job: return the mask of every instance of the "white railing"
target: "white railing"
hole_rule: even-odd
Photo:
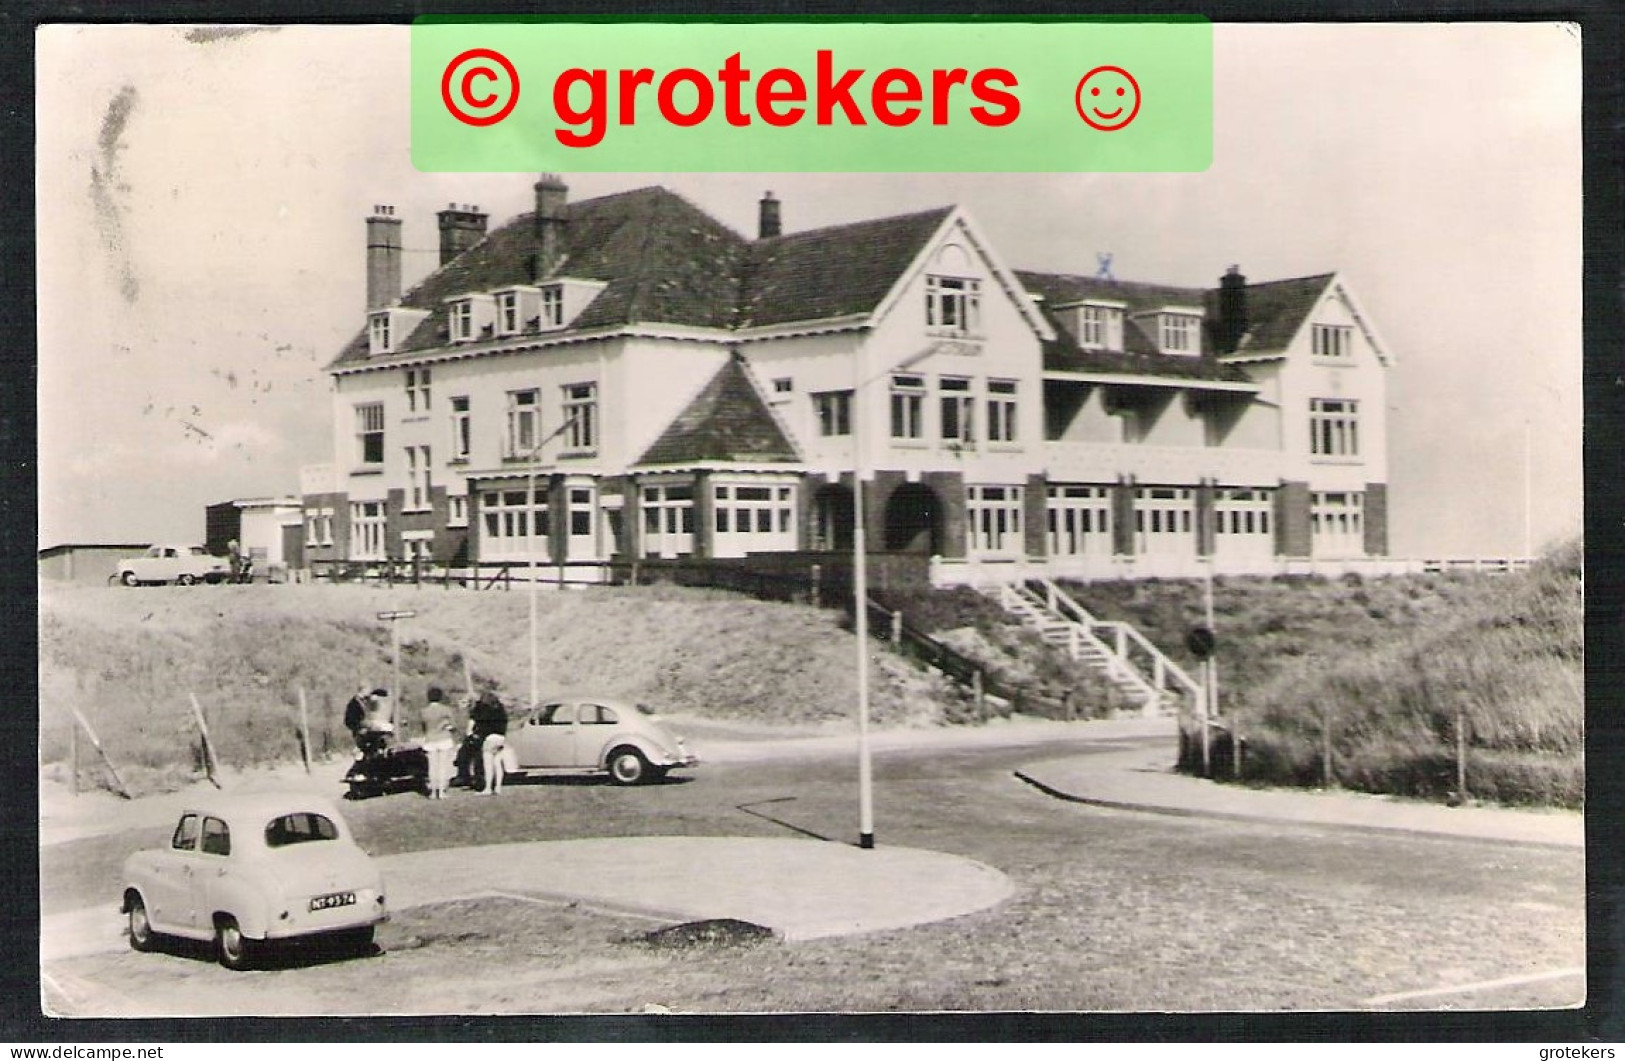
[[[1350,574],[1373,577],[1435,573],[1505,574],[1526,569],[1532,561],[1526,558],[1484,559],[1425,559],[1378,557],[1218,557],[1213,560],[1189,555],[1095,555],[991,560],[932,557],[929,570],[930,583],[937,588],[990,586],[1005,583],[1054,579],[1082,582],[1146,579],[1199,579],[1207,576],[1268,577],[1281,575],[1335,578]]]
[[[1096,620],[1084,607],[1057,585],[1047,579],[1043,581],[1047,598],[1056,614],[1067,617],[1069,613],[1092,630],[1105,628],[1111,630],[1116,656],[1126,661],[1131,661],[1131,645],[1151,661],[1152,673],[1151,682],[1159,693],[1168,690],[1168,679],[1172,678],[1194,702],[1200,695],[1201,687],[1188,674],[1131,624],[1125,622]]]

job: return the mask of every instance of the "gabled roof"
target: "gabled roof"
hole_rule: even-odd
[[[951,206],[934,210],[824,228],[756,241],[749,249],[737,326],[749,327],[868,314],[878,306],[952,212]]]
[[[1282,352],[1289,345],[1335,276],[1332,272],[1310,276],[1247,284],[1248,330],[1234,354],[1243,355]],[[1218,289],[1206,291],[1206,307],[1210,321],[1217,317]]]
[[[691,464],[710,461],[763,463],[800,461],[800,456],[760,394],[742,359],[732,356],[639,459],[637,465]]]

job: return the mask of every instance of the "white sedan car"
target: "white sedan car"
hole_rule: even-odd
[[[149,583],[175,583],[181,585],[191,585],[201,582],[226,582],[232,574],[228,559],[211,555],[203,547],[156,544],[149,547],[143,555],[120,562],[114,577],[128,587]]]
[[[375,925],[387,919],[382,875],[372,860],[355,842],[345,821],[332,804],[316,796],[275,793],[204,797],[181,813],[167,847],[134,852],[124,863],[121,910],[127,915],[130,945],[138,951],[152,950],[159,934],[213,942],[220,964],[235,970],[251,967],[260,950],[274,941],[323,935],[356,950],[371,947]]]

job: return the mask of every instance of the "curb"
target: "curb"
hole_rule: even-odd
[[[1563,850],[1583,850],[1584,846],[1563,841],[1508,837],[1478,836],[1444,830],[1401,825],[1384,825],[1350,822],[1308,820],[1275,815],[1201,809],[1077,794],[1063,790],[1035,778],[1020,768],[1012,772],[1016,778],[1049,796],[1064,801],[1113,809],[1185,818],[1202,818],[1253,823],[1281,824],[1312,828],[1324,828],[1371,834],[1404,833],[1415,836],[1471,842],[1483,842]]]

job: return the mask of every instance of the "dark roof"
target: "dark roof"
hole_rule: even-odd
[[[1287,347],[1336,274],[1327,273],[1312,276],[1249,284],[1246,289],[1249,328],[1235,352],[1237,356],[1280,352]],[[1210,320],[1215,318],[1217,311],[1217,288],[1207,292],[1206,306]]]
[[[1201,357],[1162,354],[1155,338],[1131,318],[1134,313],[1155,311],[1166,306],[1200,307],[1205,303],[1203,290],[1062,274],[1047,274],[1017,270],[1017,277],[1029,292],[1044,296],[1039,305],[1057,338],[1043,344],[1045,370],[1147,375],[1192,379],[1244,382],[1249,378],[1237,368],[1221,364],[1213,357],[1211,338],[1203,328]],[[1084,349],[1054,315],[1054,308],[1087,299],[1115,300],[1125,303],[1124,352]]]
[[[871,312],[885,297],[952,211],[952,207],[812,230],[758,241],[750,246],[737,325],[747,327],[832,318]]]
[[[606,281],[607,286],[565,332],[651,321],[707,327],[726,327],[732,323],[737,299],[739,270],[747,241],[675,193],[655,186],[567,204],[562,260],[552,272],[553,276]],[[533,282],[535,249],[534,213],[516,217],[431,274],[401,299],[399,305],[431,312],[398,349],[404,353],[438,348],[448,342],[447,297]],[[336,359],[334,366],[367,360],[368,342],[363,328]]]
[[[727,362],[639,459],[639,465],[691,464],[706,461],[733,462],[795,462],[801,458],[755,386],[743,361],[736,356]]]

